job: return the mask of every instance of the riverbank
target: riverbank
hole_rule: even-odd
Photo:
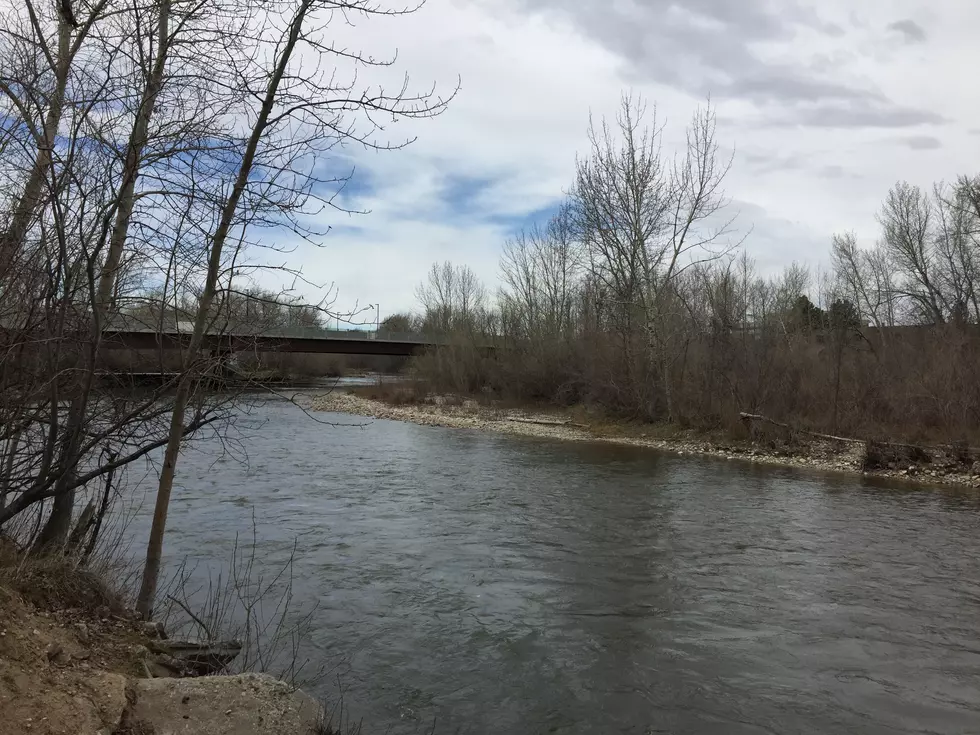
[[[594,441],[647,448],[683,455],[694,455],[777,466],[792,467],[953,486],[980,488],[980,462],[966,464],[944,453],[927,461],[904,460],[868,470],[865,444],[810,437],[787,442],[778,440],[752,441],[706,436],[674,428],[593,419],[559,411],[534,411],[483,406],[475,401],[436,396],[424,402],[395,403],[339,391],[314,397],[314,410],[434,426],[574,441]]]
[[[323,722],[321,708],[312,698],[269,676],[252,674],[181,678],[161,664],[160,648],[168,646],[161,626],[141,623],[121,605],[116,595],[96,575],[59,560],[19,559],[8,551],[0,537],[0,710],[0,735],[191,735],[331,735],[335,732]]]

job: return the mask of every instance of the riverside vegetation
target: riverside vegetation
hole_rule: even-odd
[[[423,388],[416,399],[432,393],[588,412],[602,422],[624,422],[661,435],[717,437],[768,451],[793,449],[822,435],[838,437],[843,455],[861,446],[859,467],[885,472],[973,477],[980,447],[980,178],[968,176],[924,190],[900,181],[887,194],[878,215],[880,233],[876,243],[862,248],[853,232],[835,235],[830,244],[832,269],[815,277],[802,264],[790,264],[780,276],[761,277],[743,247],[745,241],[723,186],[733,160],[717,140],[715,114],[709,106],[695,112],[680,151],[663,150],[661,124],[641,100],[626,97],[616,119],[594,125],[565,200],[547,224],[524,231],[505,244],[500,264],[501,289],[493,296],[466,265],[436,264],[417,291],[420,312],[390,317],[389,325],[442,336],[448,344],[415,359],[411,373]]]

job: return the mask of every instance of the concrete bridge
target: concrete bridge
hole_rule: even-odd
[[[442,344],[441,340],[418,334],[329,330],[307,327],[280,327],[267,328],[237,324],[207,332],[204,341],[204,348],[222,353],[251,352],[257,353],[276,352],[319,354],[347,354],[401,356],[411,356],[428,347]],[[161,329],[159,325],[152,325],[132,317],[118,317],[103,330],[103,347],[109,349],[150,350],[186,348],[190,341],[194,324],[184,321],[172,321]]]

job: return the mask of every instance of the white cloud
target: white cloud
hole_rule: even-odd
[[[697,80],[656,51],[664,31],[649,21],[649,5],[582,0],[431,0],[416,15],[358,22],[338,29],[343,43],[384,55],[398,48],[395,77],[408,70],[415,85],[451,88],[459,74],[463,87],[447,112],[438,119],[390,124],[393,136],[419,136],[409,149],[388,154],[348,151],[371,186],[351,203],[372,213],[352,220],[330,213],[324,219],[345,229],[327,237],[323,249],[302,248],[294,257],[314,281],[336,283],[340,293],[339,306],[381,302],[383,312],[414,307],[414,289],[434,260],[448,259],[470,265],[493,287],[500,246],[515,222],[556,202],[572,177],[576,152],[585,149],[589,113],[612,114],[621,91],[630,87],[655,102],[670,126],[667,140],[677,140],[707,81],[717,83],[721,139],[738,151],[727,192],[741,204],[743,229],[754,228],[744,247],[768,270],[797,259],[819,264],[835,231],[854,228],[864,241],[876,237],[874,213],[889,186],[900,178],[924,185],[954,176],[976,158],[980,140],[970,132],[980,108],[973,95],[955,92],[960,70],[974,68],[979,56],[969,30],[980,25],[980,7],[965,1],[944,3],[940,12],[922,2],[866,3],[857,11],[849,2],[755,4],[744,16],[762,29],[744,39],[729,36],[723,49],[688,48],[675,62],[697,64],[705,74]],[[729,0],[698,0],[686,27],[691,37],[729,32],[740,16],[725,10]],[[452,182],[465,182],[468,203],[462,211],[453,206]],[[902,29],[922,31],[911,45]]]

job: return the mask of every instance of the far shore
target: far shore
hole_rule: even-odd
[[[951,467],[922,465],[865,471],[863,445],[820,440],[784,449],[773,449],[746,441],[709,439],[678,431],[672,435],[661,427],[606,422],[580,423],[557,411],[507,410],[484,406],[472,400],[450,401],[437,397],[430,402],[397,405],[339,390],[314,397],[314,410],[451,428],[470,429],[513,435],[576,441],[605,442],[613,444],[648,448],[683,455],[695,455],[777,466],[799,468],[941,485],[980,488],[980,466],[964,471]]]

